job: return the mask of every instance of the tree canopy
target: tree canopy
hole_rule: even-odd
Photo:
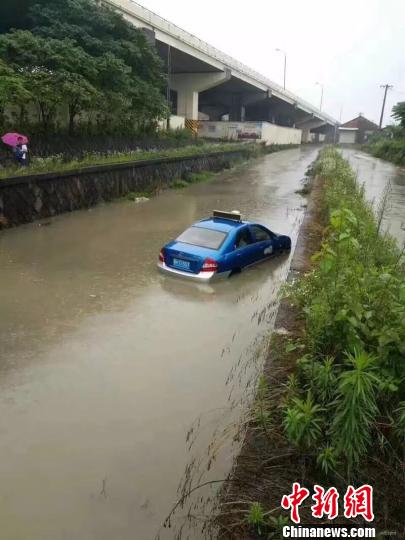
[[[392,117],[400,123],[401,127],[405,128],[405,101],[401,102],[399,102],[393,107],[392,112]]]
[[[141,31],[129,23],[118,13],[94,0],[36,0],[32,1],[16,0],[13,4],[7,0],[1,9],[4,15],[0,28],[0,112],[5,123],[4,111],[7,107],[14,111],[18,110],[19,118],[30,108],[35,108],[39,124],[46,131],[55,129],[58,118],[65,115],[67,125],[71,133],[79,123],[97,125],[99,130],[132,129],[151,123],[166,114],[166,106],[163,92],[165,80],[160,59]]]

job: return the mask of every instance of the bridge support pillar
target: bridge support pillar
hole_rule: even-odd
[[[302,134],[301,142],[303,143],[307,143],[311,141],[310,130],[309,128],[301,128]]]
[[[170,79],[170,85],[173,90],[177,91],[177,114],[191,120],[198,120],[198,101],[199,93],[229,80],[231,76],[230,69],[223,72],[201,73],[173,74]]]
[[[187,88],[177,90],[177,113],[179,116],[183,116],[187,119],[198,120],[198,92],[192,90]]]
[[[229,120],[234,121],[242,121],[242,114],[244,117],[244,108],[242,104],[242,98],[241,94],[232,94],[231,97],[231,103],[230,107]]]
[[[313,115],[309,115],[308,117],[296,122],[296,127],[302,131],[302,143],[311,142],[311,130],[321,127],[325,125],[324,121],[317,118]],[[319,142],[315,138],[315,142]]]

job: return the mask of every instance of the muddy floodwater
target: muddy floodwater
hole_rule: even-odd
[[[306,169],[317,153],[317,148],[305,147],[273,154],[216,176],[212,181],[177,191],[167,191],[145,203],[122,201],[57,217],[41,225],[36,223],[0,233],[0,539],[11,540],[151,540],[176,499],[176,491],[190,456],[185,436],[198,417],[200,433],[191,451],[203,454],[230,407],[230,400],[237,403],[265,352],[262,338],[269,332],[275,314],[277,294],[288,272],[289,257],[275,259],[223,282],[201,286],[157,274],[156,262],[160,247],[194,221],[210,214],[212,209],[239,209],[247,219],[260,221],[276,231],[290,234],[295,241],[304,210],[305,199],[296,192]],[[225,477],[232,464],[232,451],[220,454],[210,473],[215,478]],[[373,170],[372,162],[350,155],[360,168]],[[169,530],[164,538],[174,538]]]
[[[385,231],[389,232],[397,241],[400,247],[405,241],[405,169],[397,167],[391,163],[380,159],[375,158],[365,153],[350,149],[343,151],[343,155],[348,159],[353,169],[356,171],[359,183],[364,184],[366,196],[378,207],[379,203],[386,193],[387,202],[385,207],[383,224]]]

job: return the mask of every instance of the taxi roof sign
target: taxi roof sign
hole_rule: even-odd
[[[240,211],[234,210],[230,212],[225,211],[213,210],[212,218],[216,218],[227,219],[235,221],[241,221],[241,215]]]

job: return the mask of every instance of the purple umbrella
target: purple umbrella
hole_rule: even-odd
[[[23,144],[27,144],[28,142],[28,137],[24,135],[22,135],[18,133],[5,133],[1,138],[4,144],[14,147],[18,144],[18,140],[21,136],[22,141],[20,142]]]

